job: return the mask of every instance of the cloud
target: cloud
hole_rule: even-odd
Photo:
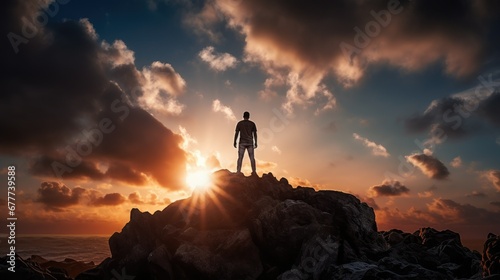
[[[264,172],[266,171],[269,172],[273,169],[275,169],[278,165],[277,163],[269,161],[265,161],[257,159],[256,160],[256,167]]]
[[[141,195],[137,192],[132,192],[134,193],[129,194],[128,199],[131,203],[136,204],[143,204],[145,203],[142,199]]]
[[[486,43],[498,17],[499,4],[493,1],[474,2],[438,1],[405,1],[388,11],[388,2],[384,0],[368,1],[327,1],[310,6],[308,3],[281,1],[270,3],[264,0],[248,1],[216,0],[206,1],[202,9],[190,4],[186,20],[197,34],[208,34],[210,38],[218,37],[218,30],[228,27],[233,29],[244,37],[245,62],[258,64],[272,77],[289,74],[298,76],[299,83],[288,83],[287,104],[296,100],[298,88],[303,96],[297,100],[312,100],[321,94],[322,80],[328,76],[334,76],[342,84],[349,86],[358,82],[370,66],[387,64],[397,68],[413,71],[422,69],[431,65],[441,64],[447,74],[457,77],[472,76],[497,48]]]
[[[175,97],[176,97],[184,92],[186,87],[186,82],[174,69],[170,64],[155,61],[148,67],[144,67],[142,70],[142,74],[145,78],[145,82],[143,86],[143,94],[139,99],[140,104],[147,109],[154,110],[165,114],[178,115],[182,112],[185,106],[179,103]]]
[[[215,112],[221,112],[227,119],[232,121],[236,121],[236,118],[231,108],[222,104],[219,99],[215,99],[212,104],[212,110]]]
[[[280,154],[283,152],[276,146],[272,146],[272,148],[271,148],[273,152],[278,153],[276,154]]]
[[[221,166],[219,158],[215,154],[211,154],[213,155],[208,156],[205,162],[205,165],[209,168],[213,170],[213,169],[217,169],[221,168]]]
[[[500,145],[500,137],[497,137],[496,142],[496,144]]]
[[[455,168],[458,168],[462,166],[462,160],[460,156],[458,156],[454,158],[450,163],[451,166]]]
[[[128,200],[129,202],[133,204],[142,205],[146,204],[153,205],[165,205],[170,203],[170,201],[168,198],[164,198],[163,202],[159,198],[155,193],[151,193],[148,195],[148,199],[143,199],[139,192],[134,192],[130,194],[129,193]]]
[[[318,115],[323,112],[330,110],[336,107],[336,99],[331,91],[323,84],[318,84],[318,81],[310,81],[310,80],[295,72],[290,72],[287,77],[286,83],[289,87],[286,93],[286,100],[281,107],[289,114],[293,114],[295,106],[301,106],[305,108],[313,103],[319,103],[314,114]],[[267,85],[264,92],[273,92]],[[311,77],[312,80],[319,78],[320,77]]]
[[[446,179],[450,174],[446,166],[440,161],[432,155],[422,154],[413,154],[406,157],[407,161],[411,163],[415,166],[419,168],[424,174],[430,178],[439,180]]]
[[[73,206],[80,205],[105,206],[114,206],[122,204],[126,201],[126,197],[119,193],[110,193],[104,194],[99,191],[92,189],[87,189],[79,187],[75,187],[71,189],[62,183],[54,182],[43,182],[37,191],[38,195],[35,201],[43,204],[46,210],[53,211],[62,211],[66,208]],[[133,196],[131,200],[133,200]]]
[[[293,186],[311,187],[315,189],[316,190],[324,189],[325,185],[310,182],[308,179],[296,177],[288,177],[289,184]]]
[[[389,181],[385,180],[381,185],[377,185],[370,187],[369,192],[370,193],[372,197],[387,196],[399,196],[403,195],[408,194],[410,190],[408,188],[398,181]]]
[[[181,138],[163,125],[146,110],[156,112],[161,109],[167,114],[178,114],[180,106],[176,98],[185,89],[185,82],[168,63],[155,62],[139,71],[135,66],[133,53],[123,42],[118,40],[111,44],[99,42],[97,34],[88,20],[84,19],[77,22],[69,20],[38,27],[35,35],[25,42],[5,46],[0,53],[2,75],[0,81],[3,86],[3,92],[0,104],[0,125],[3,135],[0,139],[0,153],[32,159],[29,169],[33,174],[47,178],[74,179],[116,180],[139,185],[154,182],[171,189],[179,189],[185,173],[185,153],[179,146]],[[23,36],[23,18],[32,19],[38,12],[39,6],[15,1],[2,4],[1,15],[5,23],[0,28],[4,34],[14,33]],[[153,93],[158,106],[153,108],[144,101],[152,98]]]
[[[35,201],[44,204],[47,210],[56,211],[60,211],[64,208],[78,204],[83,195],[85,194],[86,190],[82,188],[78,188],[70,189],[66,185],[56,182],[43,182],[38,190],[38,197]]]
[[[220,71],[224,71],[228,69],[236,67],[238,61],[235,57],[228,53],[216,53],[214,47],[208,46],[202,50],[198,54],[202,61],[206,62],[212,69],[218,72]]]
[[[379,210],[380,208],[377,204],[374,198],[372,197],[367,197],[365,196],[361,197],[356,195],[357,198],[358,196],[358,199],[374,209],[375,210]]]
[[[406,231],[413,231],[417,228],[423,227],[446,228],[459,232],[463,235],[485,238],[477,234],[482,234],[486,235],[491,229],[491,224],[500,224],[500,215],[496,212],[491,211],[468,204],[462,204],[449,199],[435,198],[432,202],[428,203],[424,209],[413,208],[403,211],[396,208],[383,208],[376,212],[378,228],[392,228],[396,227]]]
[[[476,191],[472,191],[471,193],[465,195],[466,197],[473,198],[471,197],[480,198],[487,197],[487,195],[485,193]]]
[[[376,156],[388,157],[391,155],[387,152],[386,148],[381,145],[371,141],[369,139],[362,137],[356,133],[353,133],[353,135],[354,139],[362,142],[364,146],[365,146],[372,149],[372,154]]]
[[[91,205],[98,206],[114,206],[119,205],[125,202],[126,201],[126,197],[119,193],[110,193],[108,194],[103,195],[105,196],[94,198],[96,199],[91,202]]]
[[[491,171],[487,171],[486,174],[487,179],[489,180],[498,191],[500,191],[500,170],[489,170]]]
[[[479,83],[477,87],[458,94],[453,95],[432,101],[424,112],[405,119],[405,126],[408,131],[413,133],[428,132],[429,138],[422,144],[428,148],[433,148],[434,145],[440,144],[448,139],[459,139],[479,130],[485,128],[488,124],[496,127],[500,127],[500,114],[498,110],[494,109],[500,107],[500,80],[492,80],[485,84]],[[488,79],[493,79],[490,74]]]
[[[494,201],[489,203],[492,205],[500,208],[500,201]]]

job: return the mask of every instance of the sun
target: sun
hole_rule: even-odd
[[[189,188],[194,191],[195,190],[201,191],[209,189],[212,183],[210,171],[206,170],[198,170],[194,171],[190,171],[186,176],[186,183]]]

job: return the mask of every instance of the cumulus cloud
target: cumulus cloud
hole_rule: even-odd
[[[408,131],[413,133],[428,132],[429,138],[422,144],[427,148],[431,149],[436,145],[440,144],[448,139],[459,139],[490,125],[500,128],[500,114],[497,109],[500,105],[500,80],[493,80],[486,82],[490,84],[484,85],[480,83],[477,87],[458,94],[454,94],[450,96],[435,100],[430,103],[424,112],[410,117],[405,120],[405,126]]]
[[[101,192],[91,189],[87,189],[79,187],[75,187],[71,189],[62,183],[54,182],[43,182],[37,191],[39,195],[35,201],[43,204],[47,210],[54,211],[61,211],[66,208],[80,204],[86,204],[96,206],[112,206],[121,204],[125,202],[126,198],[122,195],[118,193],[114,193],[102,194]]]
[[[138,99],[143,107],[167,114],[178,115],[182,112],[185,106],[179,103],[175,97],[183,93],[186,87],[186,82],[174,69],[170,64],[155,61],[149,67],[145,67],[141,70],[145,80],[143,95]]]
[[[194,5],[189,5],[190,10],[185,19],[196,32],[208,34],[213,38],[222,22],[244,36],[245,61],[258,64],[271,76],[277,76],[290,74],[297,75],[303,96],[299,101],[307,100],[312,101],[315,96],[321,95],[322,80],[327,76],[332,75],[345,86],[349,86],[359,81],[371,65],[386,64],[412,71],[422,69],[437,62],[442,63],[445,72],[455,77],[471,76],[497,47],[485,44],[494,25],[492,19],[498,19],[499,4],[493,1],[474,2],[441,1],[403,1],[388,11],[388,2],[384,0],[368,1],[325,1],[312,6],[304,2],[275,1],[271,3],[265,0],[247,1],[215,0],[205,2],[201,9]],[[288,97],[296,97],[297,83],[290,83]],[[376,32],[367,30],[371,21],[378,26]],[[287,98],[287,103],[295,99]]]
[[[218,72],[220,71],[224,71],[228,69],[236,67],[238,61],[235,57],[228,53],[216,53],[214,47],[208,46],[202,50],[198,54],[202,61],[206,62],[212,69]]]
[[[37,33],[26,42],[10,43],[5,39],[0,52],[3,92],[0,104],[0,127],[3,135],[0,139],[0,153],[33,159],[29,168],[33,174],[48,178],[77,179],[117,180],[134,184],[144,184],[154,182],[171,189],[180,189],[185,171],[185,153],[179,146],[181,138],[163,125],[146,110],[158,111],[160,107],[151,108],[145,100],[155,99],[168,114],[177,114],[181,107],[176,98],[185,89],[185,82],[171,66],[165,63],[156,62],[138,71],[134,63],[134,53],[120,40],[110,44],[100,41],[90,22],[85,19],[77,22],[69,20],[44,26],[37,26]],[[9,1],[2,4],[1,14],[4,22],[0,28],[3,34],[23,34],[23,18],[32,19],[43,5],[20,1]]]
[[[38,190],[38,198],[35,200],[45,205],[46,209],[54,211],[60,211],[64,208],[74,205],[77,205],[82,197],[86,190],[82,188],[78,188],[70,189],[66,185],[56,182],[43,182]]]
[[[353,135],[354,139],[359,141],[365,146],[371,149],[372,150],[372,154],[376,156],[389,157],[390,155],[387,151],[385,147],[381,145],[369,140],[369,139],[362,137],[358,134],[357,133],[353,133]]]
[[[407,161],[411,163],[415,166],[419,168],[424,174],[430,178],[439,180],[446,179],[450,174],[446,166],[440,161],[432,155],[422,154],[413,154],[406,157]]]
[[[487,171],[486,174],[487,179],[489,180],[498,191],[500,191],[500,170],[489,170],[491,171]]]
[[[126,201],[126,197],[119,193],[110,193],[108,194],[103,195],[105,196],[95,198],[91,203],[91,205],[98,206],[114,206],[119,205],[125,202]]]
[[[460,156],[458,156],[454,158],[450,163],[451,166],[455,168],[458,168],[462,166],[462,160]]]
[[[212,110],[215,112],[219,112],[223,114],[227,119],[232,121],[236,121],[236,118],[231,108],[225,105],[223,105],[219,99],[215,99],[212,104]]]
[[[385,196],[399,196],[403,195],[408,194],[410,190],[408,188],[398,181],[391,181],[385,180],[381,185],[377,185],[370,187],[369,192],[370,193],[372,197]]]

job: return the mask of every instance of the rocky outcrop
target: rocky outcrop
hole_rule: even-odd
[[[481,266],[482,264],[483,274],[485,277],[495,275],[500,279],[500,236],[495,235],[490,233],[487,240],[484,245]]]
[[[15,271],[13,272],[7,269],[12,266],[7,262],[11,258],[7,256],[0,259],[0,279],[25,280],[25,279],[36,280],[70,280],[75,278],[79,274],[95,267],[95,263],[91,262],[86,263],[68,258],[61,262],[48,260],[36,255],[31,256],[30,258],[24,259],[17,255],[15,257]]]
[[[423,228],[413,233],[406,233],[396,229],[378,233],[373,209],[350,194],[334,191],[316,191],[311,188],[302,187],[292,188],[284,178],[278,181],[272,174],[265,174],[260,178],[256,176],[247,177],[222,170],[214,173],[214,186],[206,193],[195,193],[190,198],[174,202],[164,209],[153,214],[132,209],[130,220],[120,233],[115,233],[109,240],[112,256],[97,267],[79,275],[76,279],[107,279],[120,277],[130,279],[334,279],[481,279],[481,255],[462,246],[459,234],[448,230],[440,231],[430,228]],[[490,266],[499,258],[487,259],[483,258],[483,267]],[[493,267],[488,273],[496,273]]]

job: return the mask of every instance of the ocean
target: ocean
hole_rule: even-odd
[[[23,258],[27,258],[33,255],[38,255],[48,260],[62,261],[66,258],[70,258],[79,261],[87,262],[92,261],[97,265],[106,258],[111,256],[108,243],[110,235],[40,235],[16,235],[16,253]],[[10,246],[7,242],[7,237],[3,235],[0,238],[0,251],[2,256],[8,255]]]

